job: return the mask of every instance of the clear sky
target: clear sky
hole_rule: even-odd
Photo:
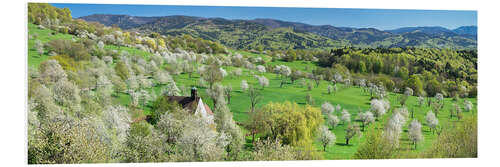
[[[105,4],[71,4],[53,3],[52,5],[61,8],[66,7],[70,9],[74,18],[94,14],[122,14],[136,16],[157,16],[180,15],[207,17],[219,17],[229,19],[244,19],[267,18],[296,22],[300,22],[313,25],[330,25],[340,27],[373,28],[384,30],[388,30],[403,27],[428,26],[439,26],[452,29],[462,26],[468,26],[472,25],[477,26],[477,11],[439,10],[403,10],[381,9],[354,9],[332,8],[295,8],[273,7],[228,7],[206,6],[183,6],[161,5],[127,5]]]

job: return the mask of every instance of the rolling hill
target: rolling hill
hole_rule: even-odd
[[[164,35],[172,35],[174,36],[186,34],[208,40],[217,41],[229,47],[237,49],[250,49],[281,50],[290,48],[299,49],[320,49],[336,47],[349,46],[368,48],[385,47],[383,48],[400,47],[444,48],[459,49],[477,49],[477,38],[475,34],[477,27],[473,26],[461,27],[454,30],[450,30],[442,27],[406,27],[398,29],[385,31],[372,28],[361,28],[339,27],[328,25],[315,25],[271,19],[237,20],[232,20],[221,18],[208,18],[187,16],[140,17],[121,15],[91,15],[80,18],[89,21],[95,21],[107,25],[116,25],[124,29],[149,33],[152,32],[157,32]]]
[[[94,14],[92,15],[86,16],[85,16],[78,18],[81,19],[91,22],[98,22],[107,26],[111,26],[115,25],[123,29],[128,29],[136,27],[156,20],[160,18],[161,17],[142,17],[138,16],[118,15]]]

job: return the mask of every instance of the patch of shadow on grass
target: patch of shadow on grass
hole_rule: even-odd
[[[335,143],[335,145],[342,146],[352,146],[352,145],[344,143]]]

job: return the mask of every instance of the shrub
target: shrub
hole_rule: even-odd
[[[162,115],[166,112],[174,112],[180,109],[180,107],[176,102],[172,102],[168,100],[168,96],[162,95],[161,95],[153,102],[151,116],[151,124],[156,125]]]

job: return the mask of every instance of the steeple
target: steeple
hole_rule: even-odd
[[[197,88],[193,86],[191,89],[191,98],[196,98],[197,96]]]

